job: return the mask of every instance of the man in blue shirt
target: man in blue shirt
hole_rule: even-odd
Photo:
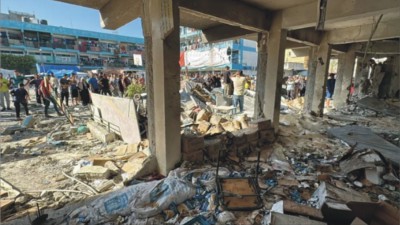
[[[99,93],[99,86],[97,78],[96,79],[95,75],[92,74],[90,80],[89,78],[88,82],[90,86],[91,91],[94,93]]]

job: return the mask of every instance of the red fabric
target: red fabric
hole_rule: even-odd
[[[43,79],[40,84],[39,90],[43,97],[47,97],[46,98],[51,96],[51,91],[50,82],[45,82],[45,80]]]
[[[180,52],[180,58],[179,63],[180,67],[183,67],[185,64],[185,54],[184,53],[186,52]]]

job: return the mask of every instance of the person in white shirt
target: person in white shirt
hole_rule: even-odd
[[[235,114],[236,112],[237,105],[239,105],[239,109],[241,114],[243,111],[244,99],[244,95],[245,89],[246,79],[243,75],[243,73],[244,72],[240,71],[236,73],[231,79],[233,83],[233,89],[234,87],[233,94],[233,105],[235,108]]]
[[[53,73],[52,74],[51,72],[50,77],[51,75],[50,84],[54,92],[55,97],[58,98],[58,94],[59,82],[57,78],[55,77]]]

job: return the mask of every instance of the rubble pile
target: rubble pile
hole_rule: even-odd
[[[229,115],[212,112],[208,107],[200,108],[191,101],[183,104],[181,145],[182,162],[165,177],[155,173],[157,166],[155,156],[150,153],[146,141],[136,144],[127,144],[117,139],[107,143],[93,138],[86,125],[72,126],[59,121],[53,124],[58,130],[33,128],[14,129],[10,134],[0,136],[13,150],[5,150],[2,166],[1,194],[2,215],[8,224],[29,224],[27,218],[16,219],[24,214],[36,212],[38,204],[49,216],[44,224],[173,224],[184,225],[199,224],[203,225],[216,224],[274,225],[301,224],[321,225],[326,224],[340,225],[374,224],[391,225],[398,224],[400,212],[400,183],[397,157],[400,150],[395,143],[398,136],[399,121],[397,117],[389,116],[368,117],[357,114],[343,114],[339,111],[322,118],[290,113],[281,115],[279,131],[275,132],[269,120],[249,120],[245,117],[233,118]],[[34,150],[41,153],[13,162],[13,157],[27,157],[22,153]],[[33,137],[14,139],[19,135],[35,135]],[[54,213],[49,209],[58,209]]]

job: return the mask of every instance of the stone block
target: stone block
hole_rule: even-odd
[[[203,149],[204,147],[204,138],[201,136],[189,135],[185,135],[185,134],[181,136],[182,153],[183,152],[189,153],[191,152]]]
[[[224,130],[221,125],[213,125],[215,126],[211,126],[206,134],[211,135],[220,134],[224,132]]]
[[[208,133],[207,132],[209,129],[211,125],[209,122],[204,121],[200,121],[197,128],[198,132],[199,132],[202,134]]]
[[[114,155],[118,156],[131,155],[137,153],[139,148],[137,147],[140,145],[136,144],[124,144],[126,145],[121,145],[116,147],[114,150],[115,150]]]
[[[235,129],[238,130],[242,129],[240,121],[236,120],[233,120],[232,122]]]
[[[222,143],[221,139],[217,138],[215,139],[211,139],[205,140],[205,152],[208,157],[211,161],[216,161],[218,160],[219,152],[220,150],[224,150],[225,149]]]
[[[20,126],[9,126],[11,127],[7,127],[2,133],[2,135],[12,135],[16,133],[17,132],[21,132],[25,130],[26,129]]]
[[[122,171],[124,172],[123,177],[124,183],[126,183],[136,178],[141,177],[148,175],[149,175],[157,170],[157,160],[155,156],[153,155],[148,155],[143,152],[139,152],[135,154],[122,166]]]
[[[212,114],[204,109],[202,109],[197,115],[196,120],[197,122],[202,121],[209,121],[212,115]]]
[[[92,161],[92,165],[97,166],[104,166],[106,162],[110,161],[111,160],[113,159],[101,157],[90,157],[89,160]]]
[[[87,124],[87,126],[94,137],[104,143],[109,143],[113,142],[116,138],[116,136],[114,132],[108,132],[108,130],[102,126],[93,121],[89,121]]]
[[[209,122],[213,125],[219,125],[219,124],[227,121],[226,119],[221,117],[222,116],[217,115],[213,114],[215,115],[212,115]]]
[[[106,163],[105,161],[104,167],[110,170],[112,174],[117,175],[115,174],[119,174],[120,170],[113,161],[107,161]]]
[[[204,158],[204,154],[203,150],[199,150],[194,152],[188,153],[183,152],[182,154],[182,158],[184,161],[195,162],[202,162]]]
[[[226,121],[228,122],[221,123],[222,128],[226,131],[231,132],[233,132],[237,130],[234,125],[232,121]]]
[[[271,120],[261,119],[256,120],[250,121],[248,124],[250,129],[251,128],[255,128],[259,130],[264,130],[273,128],[272,127],[272,125]]]
[[[110,176],[110,170],[104,167],[100,166],[83,166],[85,167],[81,167],[77,172],[76,175],[82,178],[89,179],[87,180],[98,179],[108,179]]]

